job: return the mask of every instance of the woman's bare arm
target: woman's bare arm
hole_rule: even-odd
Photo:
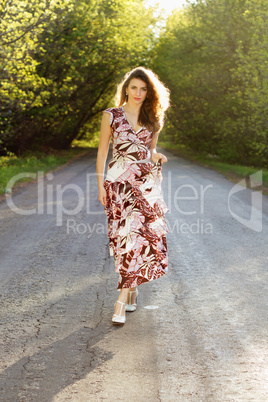
[[[166,162],[167,162],[167,158],[162,153],[158,153],[156,150],[156,147],[159,133],[155,133],[157,134],[154,134],[152,141],[151,140],[150,151],[151,158],[156,164],[158,160],[161,159],[163,163]]]
[[[97,158],[96,167],[98,184],[99,192],[99,199],[101,203],[105,206],[106,202],[106,192],[103,185],[104,177],[104,173],[106,161],[109,149],[109,145],[111,134],[110,119],[110,115],[107,111],[103,115],[101,125],[100,137]]]

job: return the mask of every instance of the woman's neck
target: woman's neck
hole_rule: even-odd
[[[128,103],[124,104],[124,110],[129,113],[135,115],[139,115],[140,110],[141,106],[141,104],[134,104],[130,102],[126,102]]]

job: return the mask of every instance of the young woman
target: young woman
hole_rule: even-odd
[[[110,243],[110,254],[114,256],[116,271],[120,274],[117,288],[120,292],[112,319],[114,324],[124,324],[126,320],[125,311],[136,311],[137,286],[162,276],[167,270],[167,249],[166,234],[168,230],[164,215],[168,210],[162,196],[161,187],[162,176],[161,171],[163,163],[167,162],[167,158],[163,154],[156,151],[156,147],[158,136],[163,124],[165,112],[169,106],[169,92],[152,71],[139,66],[127,74],[122,82],[118,87],[117,96],[119,107],[106,109],[103,113],[97,161],[97,169],[99,193],[99,201],[104,205],[108,220],[108,235]],[[104,171],[111,137],[113,146],[113,156],[108,166],[107,175],[104,182]]]

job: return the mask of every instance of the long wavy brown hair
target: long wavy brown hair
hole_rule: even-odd
[[[135,78],[141,80],[147,84],[147,96],[140,109],[138,120],[139,125],[146,127],[147,129],[156,133],[160,131],[164,123],[165,112],[170,105],[170,92],[160,80],[156,74],[152,71],[143,67],[138,67],[127,73],[122,81],[118,86],[116,96],[116,103],[119,107],[127,103],[128,97],[126,94],[126,90],[131,80]]]

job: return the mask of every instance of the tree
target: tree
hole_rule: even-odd
[[[3,25],[0,33],[3,67],[0,71],[2,84],[1,91],[1,109],[2,113],[1,126],[2,143],[7,149],[17,152],[27,148],[46,146],[57,148],[68,147],[74,138],[81,138],[90,128],[94,128],[97,116],[109,103],[118,81],[126,70],[140,64],[146,64],[147,51],[152,45],[154,36],[153,27],[155,20],[151,9],[145,8],[142,0],[57,0],[49,0],[41,2],[11,0],[6,2],[2,14]]]
[[[267,146],[267,112],[267,77],[267,63],[267,35],[265,30],[267,6],[263,0],[210,0],[198,1],[181,11],[174,12],[167,22],[166,29],[163,31],[155,50],[154,68],[171,89],[172,107],[168,115],[171,123],[164,134],[171,140],[185,145],[197,152],[216,154],[226,161],[252,164],[258,166],[268,163],[265,153]]]

